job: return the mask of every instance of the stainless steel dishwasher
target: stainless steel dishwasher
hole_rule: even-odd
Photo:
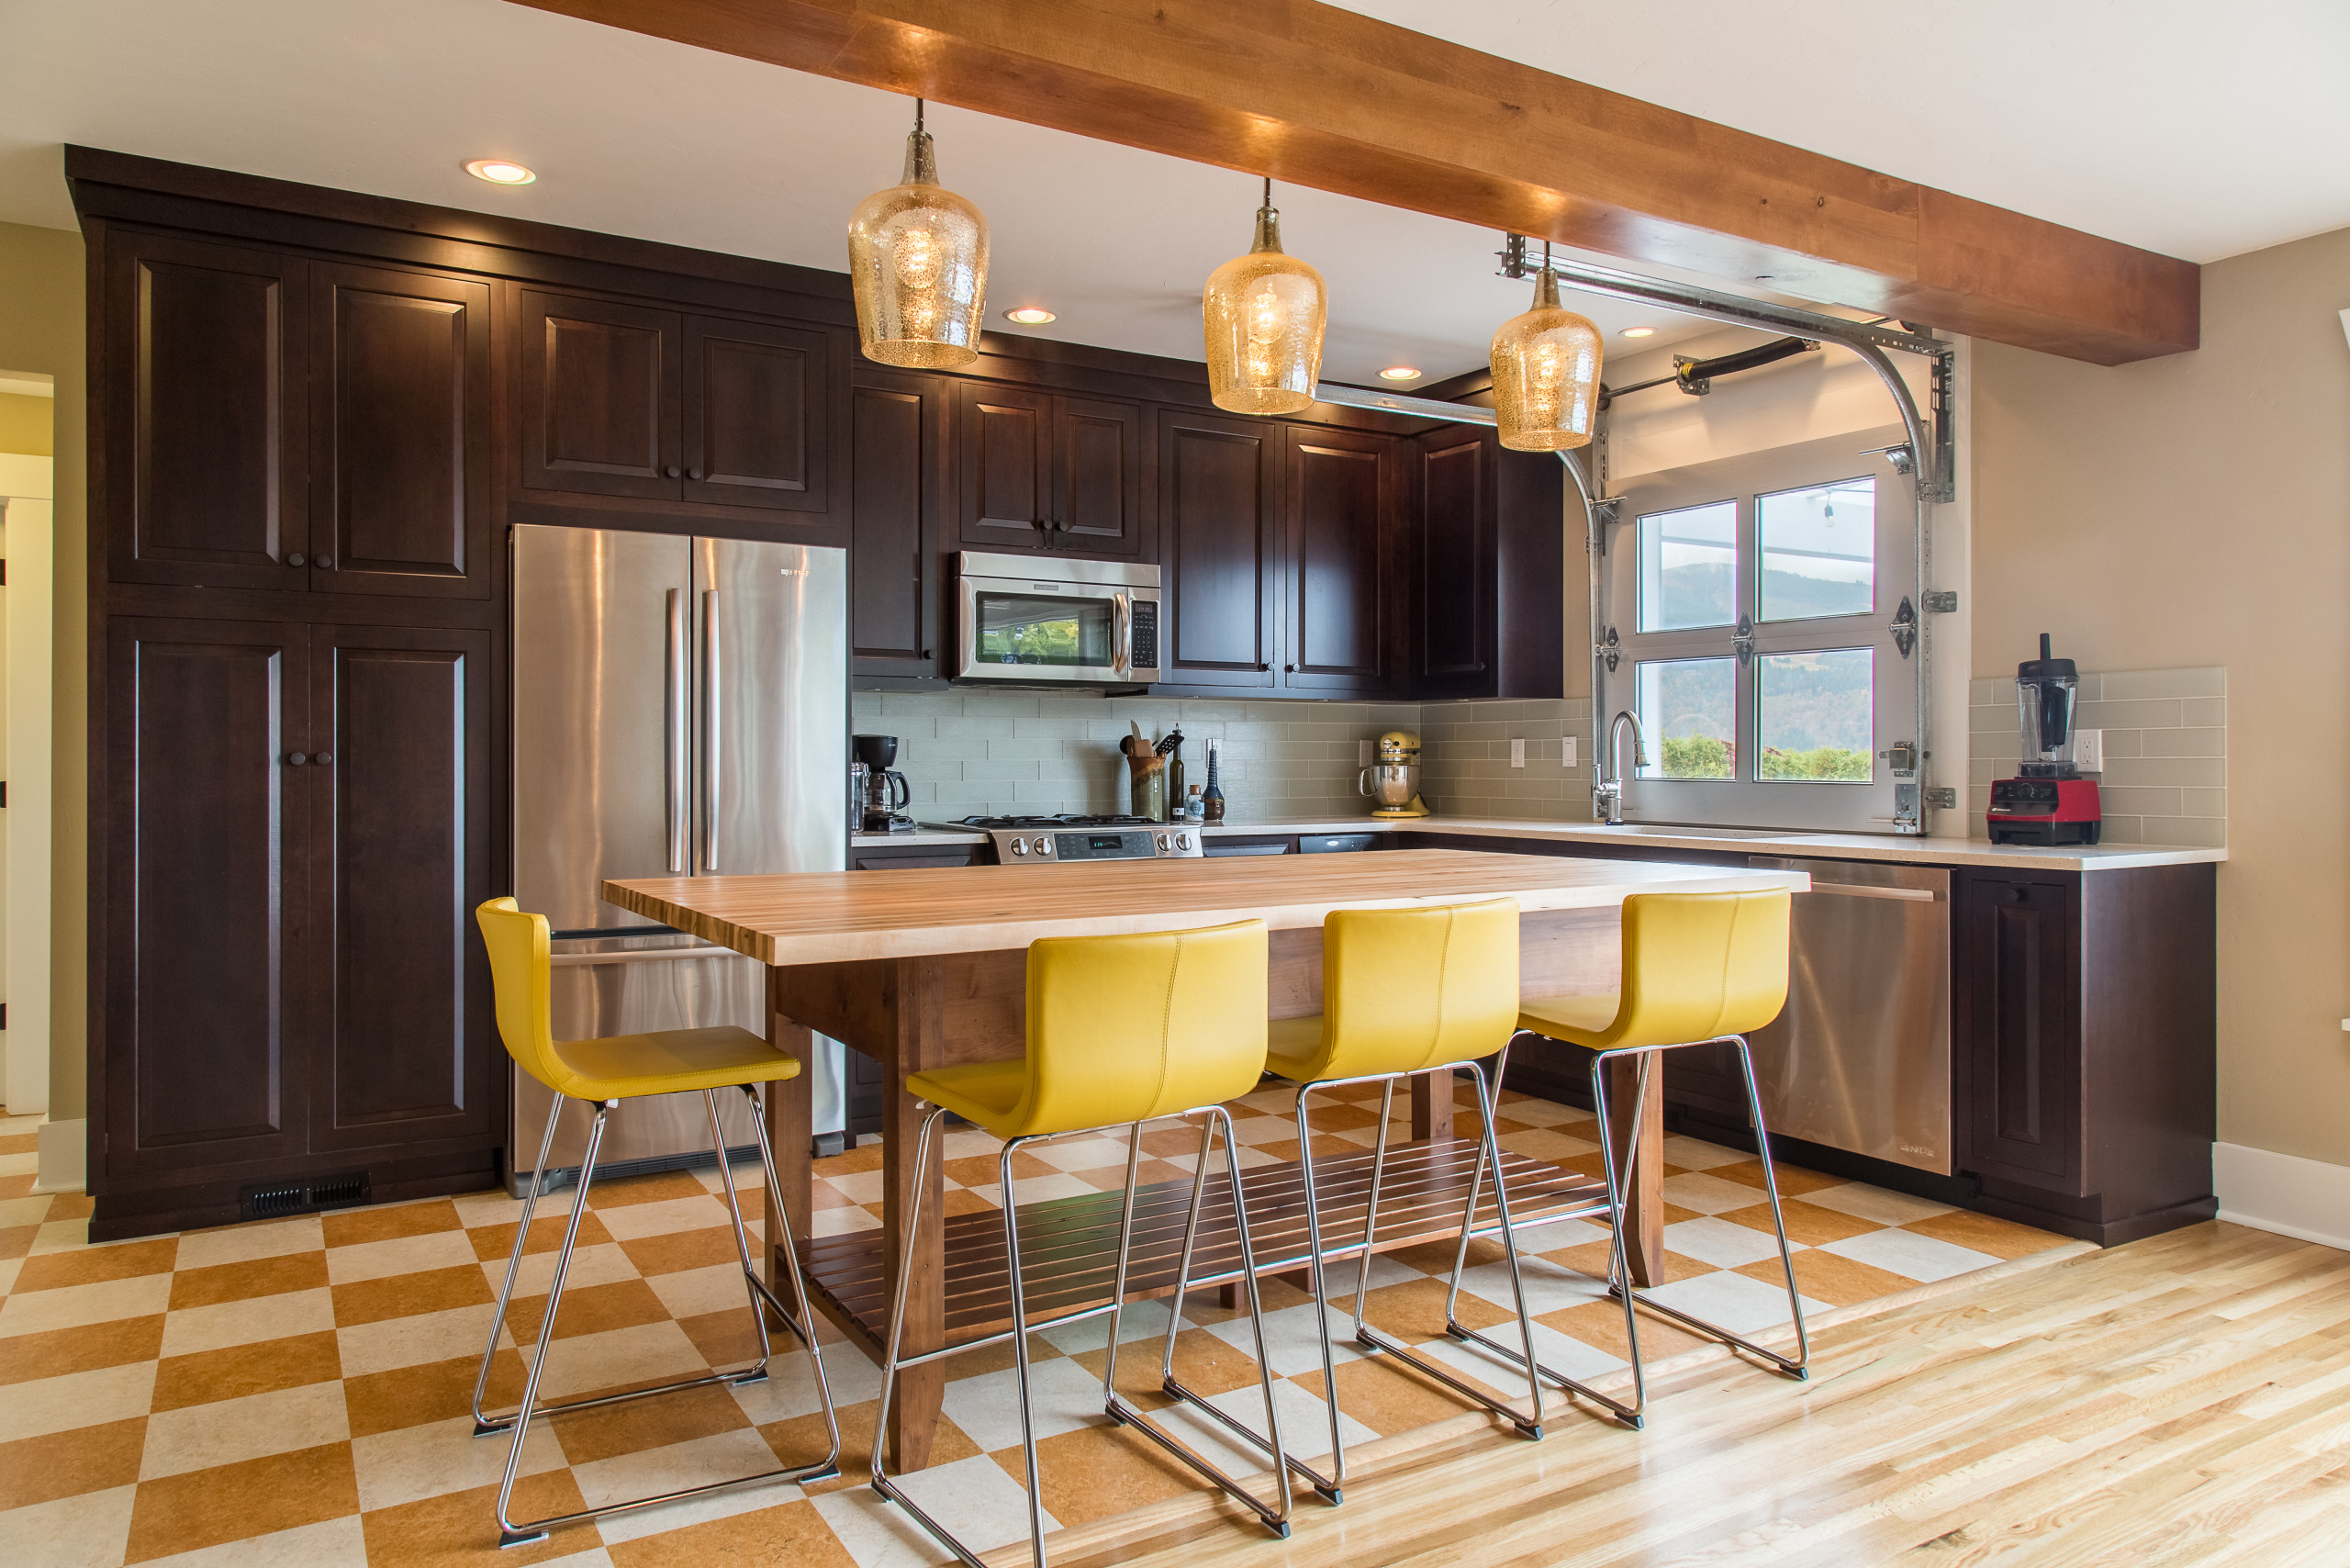
[[[1751,867],[1808,872],[1813,889],[1793,896],[1789,1001],[1781,1017],[1749,1039],[1769,1131],[1947,1175],[1953,1171],[1950,1002],[1950,873],[1946,868],[1838,860],[1751,857]]]

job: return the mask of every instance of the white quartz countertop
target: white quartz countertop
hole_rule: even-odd
[[[1399,822],[1318,817],[1232,819],[1201,829],[1206,835],[1419,832],[1465,836],[1642,846],[1659,848],[1871,861],[2077,871],[2224,862],[2225,849],[2135,845],[2047,847],[1993,845],[1979,839],[1679,827],[1637,823],[1610,827],[1598,823],[1435,816]],[[912,833],[854,835],[856,846],[979,844],[987,841],[984,833],[927,829]]]

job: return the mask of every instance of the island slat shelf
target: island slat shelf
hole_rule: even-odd
[[[1029,1317],[1033,1322],[1075,1310],[1107,1307],[1113,1291],[1122,1192],[1116,1190],[1022,1205],[1018,1221]],[[1374,1253],[1457,1239],[1479,1145],[1473,1137],[1393,1145],[1382,1180]],[[807,1276],[821,1310],[877,1359],[887,1334],[891,1262],[878,1230],[801,1241]],[[1011,1325],[1011,1306],[1001,1211],[952,1215],[945,1221],[946,1329],[954,1340],[998,1331]],[[1302,1269],[1310,1260],[1303,1167],[1288,1162],[1243,1171],[1256,1262],[1266,1274]],[[1180,1179],[1138,1186],[1126,1301],[1141,1301],[1173,1294],[1192,1183]],[[1605,1184],[1579,1172],[1504,1151],[1514,1227],[1607,1214]],[[1326,1266],[1359,1250],[1371,1176],[1372,1150],[1316,1159]],[[1240,1278],[1238,1235],[1220,1154],[1212,1158],[1192,1277],[1193,1289],[1223,1285]],[[1483,1183],[1472,1236],[1499,1234],[1490,1174]],[[1345,1264],[1330,1274],[1334,1300],[1351,1294],[1354,1269]]]

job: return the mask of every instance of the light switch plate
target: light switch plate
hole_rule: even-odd
[[[2075,734],[2075,765],[2083,773],[2102,773],[2102,729],[2078,729]]]
[[[1570,734],[1562,737],[1562,767],[1571,769],[1577,766],[1577,737]]]
[[[1359,766],[1368,767],[1372,764],[1373,743],[1368,739],[1359,740]]]
[[[1526,764],[1526,742],[1521,738],[1513,738],[1510,743],[1510,766],[1515,768],[1523,768]]]

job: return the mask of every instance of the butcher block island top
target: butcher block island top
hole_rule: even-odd
[[[777,967],[1016,948],[1040,938],[1164,931],[1258,917],[1275,930],[1316,927],[1333,909],[1401,907],[1507,897],[1529,912],[1604,908],[1635,893],[1808,888],[1803,872],[1447,850],[1411,850],[1374,853],[648,879],[606,881],[602,896],[613,904]]]

